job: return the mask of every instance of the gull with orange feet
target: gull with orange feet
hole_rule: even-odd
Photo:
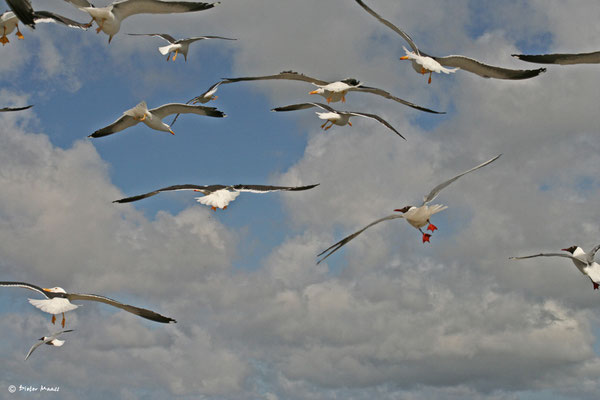
[[[162,323],[172,323],[176,322],[174,319],[163,316],[153,311],[125,304],[119,302],[103,296],[91,294],[67,293],[62,287],[44,288],[31,284],[23,282],[0,281],[0,287],[16,287],[25,288],[39,293],[43,295],[46,299],[29,299],[30,303],[37,308],[47,313],[52,314],[52,323],[56,323],[56,315],[62,314],[62,320],[61,324],[64,329],[65,323],[65,317],[64,313],[75,309],[80,306],[70,302],[74,300],[80,300],[100,302],[113,306],[147,319]]]
[[[412,52],[405,49],[406,55],[400,58],[402,60],[411,60],[413,69],[420,74],[429,74],[428,83],[431,83],[431,76],[432,72],[442,72],[447,74],[456,71],[457,68],[487,78],[514,80],[528,79],[538,75],[547,70],[544,68],[529,70],[511,69],[488,65],[474,59],[460,55],[450,55],[442,57],[432,56],[420,51],[413,39],[405,32],[381,16],[369,7],[361,0],[355,0],[365,11],[373,16],[384,25],[391,29],[403,38],[409,45],[412,49]],[[445,67],[454,67],[454,69],[443,68]]]
[[[237,198],[241,192],[260,193],[265,193],[277,191],[302,191],[314,188],[320,184],[316,184],[305,186],[281,186],[259,185],[207,185],[181,184],[183,185],[175,185],[163,188],[150,192],[135,196],[113,201],[113,203],[126,203],[141,200],[155,195],[162,192],[188,190],[202,193],[204,196],[195,198],[199,203],[209,206],[215,212],[217,208],[225,210],[229,204]]]
[[[538,257],[562,257],[571,259],[573,263],[581,273],[589,277],[589,278],[593,284],[593,289],[596,290],[600,289],[600,265],[594,260],[596,252],[600,249],[600,244],[587,253],[580,247],[575,245],[561,250],[567,253],[541,253],[527,256],[515,257],[511,257],[508,259],[519,260]]]
[[[438,228],[429,221],[433,215],[446,209],[447,206],[439,204],[430,205],[429,203],[437,197],[440,191],[464,175],[483,167],[497,160],[501,154],[448,180],[434,187],[424,198],[420,206],[413,206],[411,205],[398,209],[393,210],[402,214],[393,214],[379,219],[371,223],[360,230],[344,238],[317,255],[317,257],[324,256],[316,262],[319,264],[350,241],[359,235],[368,228],[384,221],[400,218],[404,219],[412,226],[419,230],[422,235],[422,243],[430,242],[431,234],[423,232],[422,228],[427,226],[427,229],[433,233]]]

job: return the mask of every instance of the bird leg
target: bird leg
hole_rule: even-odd
[[[352,127],[352,123],[349,121],[348,120],[348,125]]]
[[[217,209],[216,206],[212,206],[211,208],[215,213]]]
[[[171,56],[171,52],[169,52],[167,56],[166,62],[167,61],[168,62],[169,61]]]
[[[178,50],[177,48],[173,57],[173,61],[175,61],[178,54]]]
[[[103,25],[105,21],[105,19],[101,19],[99,23],[98,24],[98,28],[96,30],[97,34],[99,34],[103,27]]]
[[[54,323],[55,325],[56,317],[53,313],[51,321],[53,325]]]
[[[6,36],[6,26],[4,26],[3,33],[2,37],[0,37],[0,44],[1,42],[3,46],[9,42],[8,38]]]
[[[342,92],[342,97],[341,99],[342,103],[345,103],[345,96],[346,92]]]
[[[82,26],[85,28],[89,28],[93,25],[94,19],[93,17],[90,22]]]
[[[427,242],[431,242],[430,241],[431,234],[426,233],[422,232],[421,228],[418,228],[418,229],[422,234],[422,241],[423,243]]]
[[[427,230],[431,230],[429,231],[433,232],[438,229],[435,225],[431,224],[429,220],[426,221],[429,223],[429,224],[427,228]]]
[[[432,78],[432,71],[430,71],[429,74],[428,84],[431,84]]]
[[[324,128],[325,131],[329,130],[329,129],[335,124],[331,123],[332,124]]]
[[[332,96],[330,96],[326,99],[328,104],[332,101]]]
[[[65,316],[63,311],[62,316],[62,320],[61,324],[64,329],[65,326]]]
[[[223,208],[223,210],[226,210],[228,206],[226,204]]]
[[[17,23],[16,28],[17,30],[16,35],[18,38],[19,39],[24,39],[24,37],[20,31]]]

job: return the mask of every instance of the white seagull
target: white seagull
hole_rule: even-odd
[[[139,14],[157,14],[180,13],[193,12],[206,10],[212,8],[219,3],[190,2],[184,1],[139,0],[125,0],[114,2],[106,7],[95,7],[86,0],[78,0],[79,4],[85,3],[85,6],[78,5],[79,9],[85,11],[92,17],[92,21],[87,25],[91,26],[94,21],[98,24],[97,33],[103,32],[109,35],[109,44],[115,34],[119,32],[121,23],[124,19],[132,15]]]
[[[594,261],[596,252],[600,249],[600,245],[598,245],[592,249],[588,254],[580,247],[575,245],[561,250],[570,254],[560,253],[541,253],[529,256],[515,257],[510,257],[509,259],[519,260],[537,257],[562,257],[571,259],[574,264],[581,273],[589,277],[593,284],[594,291],[600,289],[600,264]]]
[[[37,308],[47,313],[52,314],[52,323],[54,324],[56,320],[56,315],[62,314],[62,320],[61,324],[64,329],[65,323],[65,317],[64,313],[75,309],[80,306],[70,302],[76,300],[81,300],[101,302],[121,309],[147,319],[162,323],[176,323],[174,319],[163,316],[153,311],[121,303],[103,296],[92,294],[67,293],[62,287],[42,288],[32,284],[22,282],[0,281],[0,287],[20,287],[35,291],[46,297],[45,299],[28,299],[31,304]]]
[[[162,119],[171,114],[191,113],[205,116],[222,118],[227,115],[213,107],[198,106],[175,103],[166,104],[162,106],[152,109],[148,109],[145,101],[143,101],[131,109],[125,111],[121,117],[111,124],[103,128],[96,131],[87,137],[96,138],[106,136],[118,132],[135,125],[142,121],[150,128],[161,131],[169,132],[174,135],[169,125],[165,124]]]
[[[10,42],[6,35],[11,33],[16,29],[16,35],[18,39],[24,39],[23,35],[20,31],[18,25],[19,20],[15,14],[11,11],[8,11],[0,15],[0,42],[3,46]],[[72,20],[57,14],[46,11],[35,11],[32,18],[35,22],[48,23],[60,23],[70,27],[82,29],[87,29],[86,25]]]
[[[382,23],[405,39],[413,51],[411,52],[405,49],[407,54],[399,59],[410,59],[414,70],[422,74],[429,73],[429,78],[428,83],[431,83],[431,76],[432,72],[441,72],[448,73],[456,71],[444,68],[445,67],[455,67],[476,74],[485,78],[490,78],[516,80],[532,78],[547,70],[544,68],[533,70],[519,70],[502,68],[485,64],[471,58],[460,55],[452,55],[444,57],[439,57],[431,56],[419,50],[415,43],[409,35],[397,27],[389,21],[383,18],[373,10],[366,5],[362,0],[355,0],[360,6]]]
[[[595,52],[570,54],[566,53],[561,53],[537,55],[533,55],[513,54],[512,56],[524,61],[528,62],[544,64],[558,64],[562,65],[583,64],[596,64],[600,63],[600,51]]]
[[[31,347],[26,356],[25,361],[29,358],[33,351],[43,344],[45,344],[53,346],[60,347],[64,344],[65,340],[59,340],[58,337],[64,333],[72,332],[74,330],[64,330],[54,333],[49,336],[45,336],[41,338]]]
[[[317,265],[368,228],[384,221],[400,218],[404,218],[409,224],[419,230],[422,234],[422,243],[429,242],[431,235],[423,232],[421,228],[428,224],[427,230],[433,232],[438,228],[430,222],[431,216],[446,209],[447,206],[439,204],[429,205],[438,195],[440,191],[464,175],[474,171],[487,165],[498,159],[501,154],[493,158],[450,179],[434,187],[423,199],[423,201],[419,207],[413,206],[406,206],[400,209],[393,210],[403,214],[393,214],[379,219],[371,223],[360,230],[348,236],[336,243],[317,255],[317,258],[325,254],[325,256],[317,261]]]
[[[232,185],[228,186],[220,185],[215,185],[203,186],[191,184],[184,184],[182,185],[174,185],[143,194],[118,200],[113,201],[113,203],[125,203],[132,202],[153,196],[159,193],[169,191],[190,190],[201,193],[205,196],[195,198],[199,203],[209,206],[214,212],[218,208],[223,209],[227,209],[228,204],[237,198],[241,192],[260,193],[266,193],[276,191],[301,191],[311,189],[319,185],[319,184],[304,186],[293,187],[289,186],[284,187],[280,186],[254,185]]]
[[[358,116],[373,119],[379,122],[391,130],[404,139],[406,138],[402,135],[392,126],[386,121],[378,115],[358,112],[350,111],[338,111],[327,105],[320,103],[302,103],[279,107],[272,109],[271,111],[279,112],[301,110],[316,107],[321,108],[327,112],[316,112],[319,118],[327,121],[320,127],[326,131],[334,125],[342,126],[347,125],[352,126],[352,124],[349,120],[351,116]],[[326,126],[329,122],[330,126]]]
[[[170,58],[172,53],[174,53],[173,57],[173,61],[175,61],[178,54],[179,53],[183,54],[186,62],[189,49],[189,45],[194,42],[207,39],[237,40],[238,39],[229,38],[218,36],[201,36],[182,39],[177,40],[168,34],[153,33],[151,34],[127,34],[133,36],[149,36],[160,37],[171,44],[157,48],[162,55],[167,55],[167,62]]]
[[[289,80],[309,82],[318,88],[308,93],[320,95],[326,99],[327,103],[340,101],[345,102],[345,95],[352,91],[370,93],[389,99],[419,110],[431,113],[440,114],[445,114],[445,112],[440,112],[425,108],[392,95],[388,92],[384,90],[372,87],[365,86],[357,80],[352,78],[347,78],[339,81],[329,82],[307,76],[298,72],[290,71],[284,71],[275,75],[248,77],[230,78],[226,78],[211,87],[208,91],[193,99],[189,102],[202,102],[202,100],[207,98],[209,91],[211,96],[215,93],[219,84],[227,84],[236,82],[262,80]]]
[[[20,111],[28,109],[34,106],[32,105],[27,105],[29,106],[19,107],[10,107],[0,108],[0,112],[7,112]]]

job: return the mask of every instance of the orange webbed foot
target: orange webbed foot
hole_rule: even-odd
[[[427,228],[427,230],[431,231],[432,232],[433,232],[438,229],[436,226],[430,223]]]
[[[430,239],[431,235],[426,233],[423,233],[422,243],[423,241],[423,243],[428,242],[430,242]]]
[[[211,207],[212,211],[216,212],[217,208],[214,206]]]

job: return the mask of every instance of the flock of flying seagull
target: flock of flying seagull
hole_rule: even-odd
[[[89,138],[104,137],[124,130],[142,122],[152,129],[173,134],[172,126],[180,114],[193,114],[221,118],[227,116],[217,108],[198,105],[217,99],[215,94],[221,85],[247,81],[272,80],[289,80],[310,83],[316,88],[308,93],[320,95],[328,103],[306,102],[274,108],[275,113],[317,108],[317,117],[325,122],[320,128],[327,130],[334,126],[352,125],[349,119],[353,116],[367,118],[378,122],[402,138],[407,139],[389,123],[378,115],[357,111],[335,110],[329,103],[344,102],[349,92],[370,93],[428,113],[444,114],[399,98],[382,89],[366,86],[356,79],[350,78],[329,82],[292,71],[284,71],[280,74],[220,79],[205,92],[185,103],[172,103],[149,109],[144,101],[124,112],[115,122],[92,133]],[[7,35],[15,31],[18,38],[23,39],[18,22],[35,29],[35,23],[52,22],[85,30],[97,22],[97,33],[104,32],[109,36],[109,43],[119,31],[122,21],[131,15],[147,13],[159,14],[195,12],[211,9],[219,3],[207,3],[188,1],[132,0],[117,1],[105,7],[96,7],[86,0],[65,0],[90,16],[92,20],[87,25],[48,11],[34,11],[29,0],[5,0],[11,9],[0,16],[0,43],[5,46],[9,41]],[[431,56],[420,50],[408,34],[375,12],[361,0],[355,0],[364,10],[403,38],[412,50],[404,48],[405,54],[399,59],[411,61],[413,69],[423,75],[428,74],[428,83],[431,83],[433,72],[449,74],[461,69],[486,78],[516,80],[532,78],[547,70],[543,68],[528,70],[508,69],[489,65],[461,55],[453,55],[442,57]],[[45,299],[28,299],[32,305],[52,315],[52,324],[56,322],[56,315],[62,315],[61,326],[65,326],[65,313],[78,308],[70,301],[81,300],[101,302],[150,320],[162,323],[175,323],[175,320],[150,310],[121,303],[109,298],[93,294],[68,293],[60,287],[44,288],[25,282],[0,281],[0,287],[21,287],[40,293]],[[429,221],[433,215],[446,209],[445,205],[431,203],[443,189],[464,175],[479,169],[497,160],[501,154],[437,185],[425,196],[419,206],[407,206],[393,211],[397,213],[378,219],[319,253],[317,265],[370,227],[388,220],[403,218],[421,233],[423,243],[430,241],[431,235],[438,228]],[[302,191],[314,188],[319,184],[303,186],[236,185],[205,185],[184,184],[170,186],[142,194],[113,201],[117,203],[135,202],[168,191],[191,190],[202,194],[197,201],[214,209],[224,209],[243,192],[262,193],[277,191]],[[543,253],[521,257],[510,257],[517,260],[538,257],[559,257],[570,258],[577,268],[592,281],[594,290],[600,289],[600,265],[594,261],[595,254],[600,249],[599,245],[586,254],[578,245],[563,249],[564,253]],[[186,61],[190,43],[207,39],[237,40],[219,36],[201,36],[177,40],[167,33],[138,33],[130,36],[156,36],[170,43],[159,48],[159,53],[175,60],[178,54],[183,54]],[[561,64],[600,63],[600,52],[575,54],[512,55],[524,61],[545,64]],[[73,330],[63,330],[41,338],[31,347],[25,359],[29,358],[33,351],[42,344],[61,346],[65,342],[57,337]],[[0,112],[26,111],[31,106],[0,108]],[[170,115],[176,115],[170,125],[161,120]],[[426,225],[431,234],[422,230]]]

